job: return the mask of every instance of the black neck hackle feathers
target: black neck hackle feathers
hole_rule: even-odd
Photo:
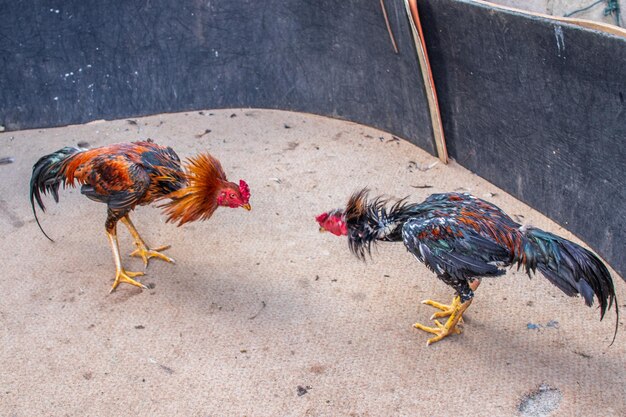
[[[366,255],[371,257],[371,251],[372,245],[379,241],[397,242],[402,240],[402,225],[410,218],[419,213],[419,205],[406,202],[406,198],[398,200],[390,206],[391,199],[379,197],[369,200],[369,189],[365,188],[352,194],[345,209],[345,220],[348,227],[348,241],[351,252],[361,260],[366,260]]]

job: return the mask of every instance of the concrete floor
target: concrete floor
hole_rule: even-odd
[[[428,322],[432,309],[418,302],[428,297],[448,302],[453,293],[399,244],[380,245],[371,262],[361,263],[350,255],[344,239],[318,233],[314,215],[344,204],[350,192],[367,185],[379,193],[420,201],[430,193],[464,189],[489,200],[528,223],[572,238],[570,233],[492,185],[452,162],[447,167],[411,144],[366,126],[295,113],[239,109],[172,114],[51,129],[1,133],[1,156],[14,157],[14,163],[0,166],[0,222],[4,272],[0,281],[0,416],[215,416],[222,415],[275,416],[323,415],[332,416],[432,415],[453,416],[626,416],[626,332],[622,321],[615,345],[609,347],[615,323],[613,311],[600,323],[597,308],[586,308],[580,299],[567,298],[540,276],[532,280],[517,271],[483,283],[467,316],[464,334],[427,347],[427,335],[411,327],[415,321]],[[48,242],[36,227],[28,200],[28,185],[32,164],[42,155],[85,140],[92,146],[148,138],[173,146],[182,158],[207,149],[220,159],[231,180],[245,179],[251,186],[253,211],[221,209],[209,221],[177,227],[166,223],[156,207],[140,207],[134,214],[135,223],[149,244],[173,244],[167,253],[178,261],[176,265],[153,261],[143,281],[155,287],[144,291],[125,285],[109,295],[114,269],[103,228],[106,208],[81,196],[77,190],[65,190],[56,206],[51,198],[40,222],[56,242]],[[620,305],[626,312],[626,283],[615,275]],[[131,252],[131,240],[121,231],[122,254]],[[124,258],[129,269],[141,270],[140,260]]]

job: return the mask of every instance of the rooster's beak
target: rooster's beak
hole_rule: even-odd
[[[242,208],[246,209],[248,211],[252,210],[251,209],[251,205],[249,203],[245,203],[247,204],[242,205]]]
[[[319,228],[319,232],[322,233],[326,232],[327,231],[324,227],[320,226]]]

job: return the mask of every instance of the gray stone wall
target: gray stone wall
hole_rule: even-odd
[[[547,14],[557,16],[563,16],[576,10],[584,8],[593,4],[597,0],[486,0],[494,3],[517,8],[533,12]],[[603,1],[587,10],[576,14],[572,17],[602,22],[616,25],[615,15],[604,16],[604,11],[607,5],[607,1]],[[626,12],[626,0],[617,0],[620,7],[621,17],[620,24],[623,28],[626,24],[624,16]]]

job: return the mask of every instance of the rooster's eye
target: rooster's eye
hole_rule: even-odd
[[[235,194],[233,193],[231,193],[230,196],[230,198],[235,198]]]

